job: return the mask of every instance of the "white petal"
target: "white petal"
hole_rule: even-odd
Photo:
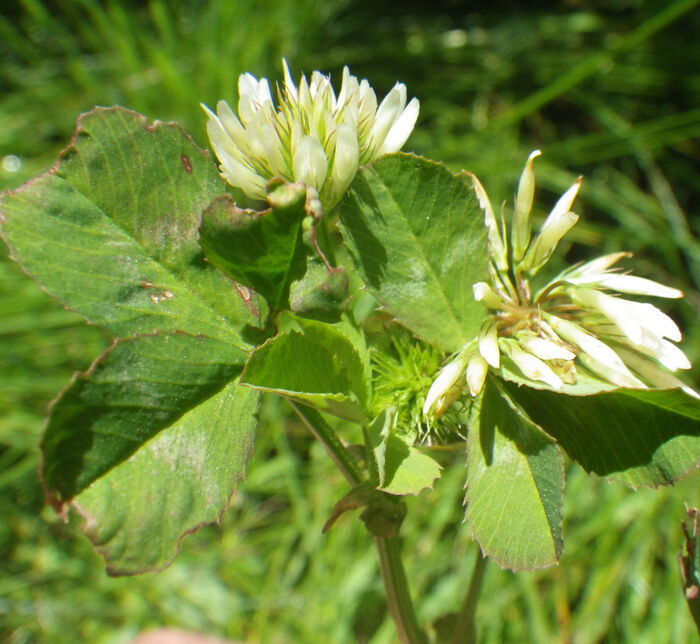
[[[419,112],[420,105],[418,98],[413,98],[392,125],[380,149],[379,154],[393,153],[400,150],[410,135],[415,125]]]
[[[638,321],[643,330],[650,334],[668,338],[676,342],[681,341],[682,337],[681,331],[674,321],[667,315],[650,303],[642,303],[623,300],[627,303],[627,306],[631,313]]]
[[[478,343],[479,352],[486,362],[492,367],[497,368],[500,366],[500,353],[498,343],[497,329],[495,325],[490,325],[485,332],[480,335]]]
[[[500,308],[503,304],[501,299],[496,292],[492,289],[490,285],[484,282],[477,282],[472,285],[474,300],[483,302],[488,308]]]
[[[246,130],[246,138],[249,149],[248,153],[250,157],[257,160],[263,165],[267,165],[265,140],[268,135],[268,126],[269,122],[264,112],[258,111],[253,113],[251,119],[247,125]]]
[[[606,361],[601,360],[586,353],[582,353],[577,357],[587,368],[609,382],[620,387],[646,389],[646,385],[629,372],[629,370],[621,371],[613,367]]]
[[[592,289],[578,289],[572,292],[572,299],[583,306],[595,309],[602,313],[612,321],[633,344],[638,344],[642,339],[642,328],[630,304],[634,304],[626,300],[608,295]]]
[[[223,127],[219,119],[210,119],[207,123],[207,133],[212,147],[221,166],[225,167],[234,163],[246,163],[248,158],[246,154],[239,149]]]
[[[668,298],[683,298],[683,292],[677,289],[663,285],[652,280],[632,275],[616,274],[607,274],[601,282],[602,286],[625,293],[645,295]]]
[[[662,340],[660,348],[656,356],[660,363],[670,370],[675,371],[678,369],[690,369],[692,366],[690,361],[681,349],[667,340]]]
[[[692,397],[700,399],[700,394],[671,374],[659,367],[652,361],[640,356],[637,352],[620,349],[619,353],[626,363],[644,378],[653,386],[659,388],[679,388]]]
[[[534,269],[539,267],[547,261],[554,251],[559,242],[568,231],[575,225],[578,220],[578,216],[572,212],[553,212],[547,218],[543,224],[538,234],[533,241],[528,250],[523,261],[523,266],[529,269]]]
[[[360,84],[359,91],[357,122],[358,131],[360,138],[361,149],[372,153],[373,140],[370,134],[373,126],[377,110],[377,102],[376,95],[367,81],[363,79]],[[372,157],[367,155],[367,158],[361,158],[361,163],[367,163]]]
[[[552,209],[548,217],[548,218],[562,215],[570,211],[581,185],[583,177],[578,177],[569,189],[561,196]]]
[[[273,176],[278,176],[287,179],[291,179],[290,173],[282,153],[282,146],[275,128],[273,124],[268,122],[265,126],[262,136],[262,140],[268,165]]]
[[[405,99],[405,86],[402,94],[401,89],[401,84],[398,83],[389,93],[382,102],[377,111],[370,133],[370,137],[371,145],[376,149],[375,156],[383,144],[388,132],[402,110]]]
[[[621,381],[632,382],[629,378],[634,378],[615,351],[602,341],[585,331],[575,323],[547,314],[547,321],[559,336],[571,344],[580,348],[582,352],[591,357],[595,364],[601,365],[601,368],[610,373],[614,373],[619,376],[618,381],[614,381],[607,377],[609,381],[619,385]],[[585,357],[579,354],[579,358],[586,364]]]
[[[524,375],[535,380],[544,382],[554,389],[558,389],[563,386],[563,382],[555,372],[544,362],[535,356],[519,347],[517,342],[510,340],[506,340],[502,345],[505,349],[505,351]]]
[[[258,82],[256,77],[249,73],[244,73],[239,76],[238,84],[239,98],[248,97],[254,100],[257,100],[258,92]]]
[[[466,379],[468,387],[472,396],[477,396],[483,387],[488,370],[488,364],[480,355],[474,354],[469,360],[466,371]]]
[[[314,99],[318,96],[319,90],[323,91],[323,87],[328,83],[328,79],[322,74],[318,71],[314,71],[311,76],[311,81],[309,86],[310,96]]]
[[[357,172],[359,161],[359,145],[356,128],[348,123],[341,123],[337,128],[336,133],[335,154],[332,172],[332,179],[337,188],[338,192],[343,192],[352,180]]]
[[[239,98],[238,107],[238,111],[240,119],[244,126],[248,126],[256,110],[255,109],[253,100],[248,95],[243,95]]]
[[[249,73],[240,75],[238,84],[239,94],[238,112],[243,124],[247,126],[253,117],[254,113],[263,108],[265,104],[272,105],[272,100],[267,79],[264,78],[259,81]]]
[[[519,181],[515,202],[512,229],[512,235],[513,257],[514,261],[519,261],[524,255],[530,240],[530,214],[534,198],[535,178],[533,164],[534,159],[541,154],[541,150],[535,150],[529,155]]]
[[[307,80],[303,73],[299,85],[299,97],[298,99],[299,105],[302,111],[306,111],[307,113],[311,113],[313,109],[313,105]]]
[[[246,195],[253,199],[265,199],[266,195],[265,188],[265,180],[246,166],[229,155],[223,152],[218,156],[221,166],[221,176],[230,184],[241,189]]]
[[[583,264],[572,271],[571,270],[570,276],[574,277],[588,275],[596,275],[604,272],[622,258],[632,256],[632,254],[628,252],[619,252],[602,256]]]
[[[212,111],[206,104],[200,102],[200,106],[203,110],[208,116],[209,118],[213,118],[214,119],[218,118],[217,114]]]
[[[357,102],[359,99],[359,84],[356,77],[350,74],[349,68],[346,65],[343,70],[341,89],[337,98],[337,105],[339,109],[343,109],[351,101]]]
[[[266,103],[272,103],[272,98],[270,90],[268,81],[266,78],[262,78],[259,82],[258,86],[258,90],[257,101],[261,107]]]
[[[518,342],[531,353],[543,360],[561,359],[562,360],[572,360],[577,356],[562,345],[547,339],[532,335],[524,334],[517,337]]]
[[[645,333],[642,342],[634,346],[638,351],[658,360],[663,366],[672,371],[680,369],[688,369],[692,366],[689,360],[682,350],[670,342],[660,337]]]
[[[298,94],[296,86],[293,81],[289,68],[287,61],[284,57],[282,60],[283,64],[285,86],[287,94],[295,100],[293,101],[298,101]]]
[[[245,152],[248,150],[248,146],[246,132],[239,120],[235,115],[226,101],[220,100],[217,104],[217,114],[222,124],[229,135],[240,149]]]
[[[444,367],[429,389],[423,408],[423,413],[427,414],[434,404],[451,389],[461,378],[466,366],[466,357],[460,354],[459,356]]]
[[[294,177],[295,181],[302,181],[308,185],[320,190],[325,181],[328,167],[328,161],[321,145],[315,137],[311,136],[305,136],[300,140],[294,155],[293,163]]]

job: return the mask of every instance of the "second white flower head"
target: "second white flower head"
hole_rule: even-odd
[[[568,269],[535,291],[530,281],[545,265],[566,233],[576,224],[579,217],[570,210],[581,185],[581,178],[577,179],[555,204],[536,235],[531,232],[531,215],[535,185],[533,162],[540,154],[536,149],[528,158],[519,182],[509,231],[503,216],[497,220],[486,191],[476,177],[472,175],[473,187],[483,213],[488,240],[489,260],[489,283],[479,282],[473,285],[474,298],[486,308],[486,318],[479,336],[466,344],[435,380],[427,395],[424,412],[440,416],[460,395],[465,386],[474,397],[482,390],[488,368],[499,369],[503,355],[513,370],[554,390],[576,383],[578,371],[583,370],[609,385],[630,388],[680,388],[690,395],[700,396],[672,374],[677,370],[690,368],[690,362],[681,349],[671,342],[681,341],[681,332],[673,320],[652,304],[622,298],[618,293],[667,298],[680,298],[683,294],[677,289],[612,268],[622,258],[631,254],[623,252],[607,255]]]

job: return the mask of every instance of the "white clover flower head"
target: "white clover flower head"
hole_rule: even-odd
[[[681,332],[673,320],[652,304],[625,299],[620,294],[680,299],[684,295],[680,290],[612,268],[621,259],[632,254],[623,252],[607,255],[569,268],[537,290],[531,286],[531,278],[545,266],[559,242],[579,218],[570,210],[581,185],[580,176],[555,204],[536,235],[532,236],[530,219],[535,189],[534,160],[540,153],[536,150],[528,158],[520,179],[509,232],[503,216],[498,222],[487,194],[477,178],[471,175],[476,196],[483,211],[489,250],[489,281],[473,284],[474,298],[486,308],[487,318],[478,337],[468,343],[461,352],[471,395],[476,397],[482,388],[488,368],[498,369],[506,357],[511,369],[556,391],[574,383],[582,369],[605,383],[628,388],[680,388],[693,397],[700,396],[671,373],[692,366],[685,354],[673,343],[681,341]]]
[[[303,74],[298,85],[293,82],[287,62],[283,59],[284,83],[277,90],[278,106],[274,105],[267,78],[259,80],[247,72],[239,77],[238,117],[225,100],[218,101],[215,112],[201,104],[209,118],[207,129],[210,142],[218,159],[221,177],[253,199],[265,199],[265,185],[270,178],[279,177],[288,182],[302,181],[319,192],[324,207],[328,210],[339,201],[354,177],[359,167],[384,154],[399,151],[415,126],[419,110],[419,100],[414,98],[406,104],[406,86],[398,82],[378,106],[375,93],[366,80],[359,81],[344,67],[340,93],[336,96],[329,78],[317,71],[313,72],[310,84]]]

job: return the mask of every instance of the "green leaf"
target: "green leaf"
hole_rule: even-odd
[[[265,342],[252,353],[241,377],[241,383],[252,386],[260,390],[300,399],[328,412],[356,421],[363,421],[367,390],[363,375],[364,370],[360,357],[350,341],[344,334],[328,324],[316,321],[297,319],[298,329],[281,333]]]
[[[447,351],[456,351],[477,334],[483,319],[483,307],[473,299],[472,284],[485,278],[487,270],[486,232],[481,211],[465,176],[452,174],[444,166],[412,155],[398,154],[383,157],[374,164],[360,170],[341,209],[340,215],[342,231],[356,267],[369,288],[383,307],[398,321],[424,340]]]
[[[43,453],[42,476],[50,496],[59,504],[69,500],[132,455],[157,434],[176,423],[186,414],[197,413],[196,408],[220,393],[241,371],[239,351],[228,343],[204,337],[196,337],[183,334],[159,334],[118,341],[99,358],[86,373],[75,375],[71,383],[52,406],[41,444]]]
[[[390,408],[382,411],[369,425],[366,432],[365,441],[369,459],[368,470],[373,483],[377,487],[381,487],[385,484],[386,445],[392,429],[396,422],[396,408]]]
[[[377,416],[367,429],[368,445],[371,451],[372,465],[376,472],[378,489],[393,495],[419,494],[423,489],[432,488],[435,480],[440,476],[441,467],[434,459],[408,444],[392,432],[396,425],[397,415],[395,408],[389,408]]]
[[[54,404],[42,440],[42,476],[50,501],[62,512],[69,503],[85,518],[83,529],[106,559],[108,571],[114,574],[131,574],[166,567],[177,553],[182,537],[205,523],[217,520],[235,489],[237,479],[244,477],[247,458],[251,453],[256,422],[257,393],[231,382],[240,370],[237,350],[226,342],[181,334],[163,334],[119,340],[85,373],[77,376]]]
[[[242,348],[248,347],[240,337],[245,324],[259,324],[255,297],[205,262],[197,239],[201,211],[221,189],[221,182],[207,153],[198,148],[177,125],[160,123],[149,125],[143,116],[123,108],[98,108],[81,116],[72,142],[61,154],[55,168],[1,198],[0,215],[3,237],[11,249],[12,257],[51,294],[95,324],[118,336],[177,330],[219,338]]]
[[[291,285],[290,296],[290,306],[292,311],[301,316],[308,317],[326,322],[335,322],[339,320],[348,297],[348,290],[349,282],[347,274],[343,267],[339,267],[328,270],[320,259],[314,258],[309,258],[306,272],[302,278]]]
[[[505,387],[511,397],[522,407],[532,420],[558,441],[570,457],[577,461],[589,472],[616,479],[634,488],[644,485],[653,487],[672,483],[700,464],[700,401],[679,390],[645,390],[621,389],[589,396],[572,396],[505,383]]]
[[[239,209],[229,195],[222,195],[213,200],[203,213],[200,231],[201,243],[208,261],[219,268],[231,278],[255,290],[264,297],[273,311],[287,307],[290,284],[304,275],[306,250],[302,240],[301,222],[305,216],[306,187],[302,184],[287,184],[276,187],[269,197],[273,207],[262,212]]]
[[[139,448],[129,459],[120,463],[75,497],[72,502],[84,518],[83,529],[105,559],[109,574],[132,574],[161,569],[170,564],[178,552],[182,538],[204,524],[219,520],[236,488],[237,481],[245,476],[247,458],[252,454],[258,395],[253,391],[232,383],[184,415]]]
[[[500,391],[493,378],[488,378],[481,399],[473,404],[467,444],[467,467],[466,518],[484,553],[494,559],[499,565],[513,570],[542,568],[556,563],[562,550],[561,513],[564,484],[563,459],[557,446]]]
[[[396,435],[389,435],[386,444],[384,481],[379,489],[393,495],[417,495],[424,489],[432,489],[434,483],[440,476],[441,467],[435,460],[415,447],[407,445]]]

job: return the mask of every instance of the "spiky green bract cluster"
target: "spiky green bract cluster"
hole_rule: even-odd
[[[440,365],[441,353],[435,348],[418,340],[402,327],[394,326],[386,326],[387,332],[383,339],[387,346],[376,347],[371,353],[373,384],[373,394],[371,409],[373,415],[378,415],[382,410],[395,406],[398,412],[396,431],[402,434],[408,442],[421,442],[428,445],[452,443],[463,440],[463,430],[459,410],[455,407],[441,419],[439,424],[428,422],[422,412],[425,391],[430,385],[433,375]]]

